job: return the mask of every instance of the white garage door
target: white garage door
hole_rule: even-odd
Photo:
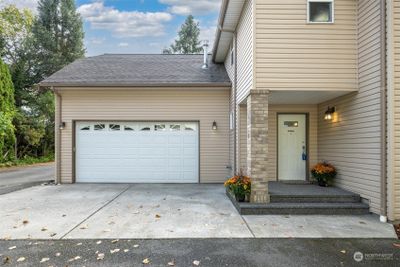
[[[198,124],[194,122],[76,122],[76,182],[112,183],[197,183],[199,179],[199,163]]]

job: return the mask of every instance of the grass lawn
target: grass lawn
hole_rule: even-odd
[[[44,163],[54,161],[54,155],[50,155],[52,156],[40,157],[26,157],[16,160],[0,163],[0,168],[16,166],[33,165],[31,164]]]

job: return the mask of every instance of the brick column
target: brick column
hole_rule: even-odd
[[[268,91],[264,90],[251,90],[251,94],[247,97],[247,174],[252,178],[252,191],[250,201],[254,203],[269,203],[267,168],[268,162]]]

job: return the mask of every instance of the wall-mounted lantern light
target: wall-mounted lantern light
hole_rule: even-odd
[[[331,120],[333,119],[333,115],[335,112],[335,107],[329,107],[328,105],[327,111],[325,113],[324,120]]]
[[[212,130],[217,130],[217,124],[215,120],[212,124]]]
[[[65,128],[66,123],[65,122],[61,122],[59,125],[59,129],[62,130]]]

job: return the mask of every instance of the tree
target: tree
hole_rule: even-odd
[[[12,65],[16,63],[19,59],[21,50],[24,50],[24,46],[31,35],[31,31],[33,20],[33,15],[28,9],[24,9],[20,10],[14,5],[9,5],[0,10],[0,52],[2,57],[8,65]]]
[[[83,41],[84,36],[82,19],[76,8],[74,0],[40,0],[38,6],[38,16],[34,23],[33,29],[39,58],[37,68],[38,77],[44,78],[52,74],[68,64],[84,56],[85,52]]]
[[[175,53],[182,54],[191,54],[198,53],[202,51],[202,47],[200,45],[199,36],[200,34],[199,23],[194,21],[194,17],[191,15],[189,15],[181,26],[181,28],[178,34],[178,39],[172,44],[170,49],[164,49],[163,52],[165,54]]]
[[[12,122],[15,115],[14,96],[14,90],[11,78],[8,67],[0,58],[0,162],[4,162],[9,160],[14,157],[14,153],[13,153],[15,141],[14,128]]]

